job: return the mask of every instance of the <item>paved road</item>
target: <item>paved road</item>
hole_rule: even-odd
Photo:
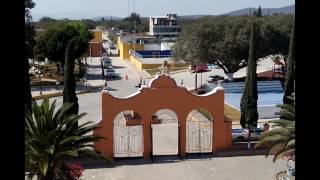
[[[156,158],[154,163],[148,162],[141,160],[129,160],[116,162],[114,165],[106,165],[105,167],[93,168],[86,168],[81,179],[90,180],[164,180],[206,180],[210,179],[225,180],[273,180],[276,173],[286,169],[286,161],[282,160],[272,163],[272,157],[265,158],[265,156],[261,155],[259,156],[226,157],[189,159],[181,161],[175,158]]]
[[[114,67],[116,72],[121,74],[119,79],[109,80],[107,82],[108,86],[108,90],[113,96],[120,97],[124,97],[129,95],[139,90],[137,86],[140,80],[140,74],[135,71],[127,62],[121,60],[117,57],[112,57],[112,64]],[[85,112],[89,113],[80,122],[91,121],[97,122],[100,121],[102,116],[101,107],[101,90],[103,89],[99,89],[94,92],[89,93],[77,95],[79,104],[79,113]],[[101,73],[100,58],[92,58],[92,62],[90,58],[88,60],[89,67],[88,68],[88,81],[87,86],[95,86],[104,84],[104,80],[102,78]],[[57,97],[55,98],[51,98],[50,101],[57,100],[57,107],[60,107],[62,104],[62,97]],[[128,80],[124,79],[126,74],[128,76]],[[146,81],[149,82],[149,80]]]

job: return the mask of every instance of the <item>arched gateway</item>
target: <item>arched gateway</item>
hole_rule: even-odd
[[[224,112],[224,92],[223,88],[219,86],[206,94],[200,95],[196,95],[189,92],[186,88],[177,86],[175,80],[166,75],[160,75],[151,80],[149,87],[143,87],[137,92],[125,98],[118,98],[111,95],[105,90],[102,94],[102,119],[97,126],[101,127],[93,131],[94,134],[105,137],[105,139],[94,143],[95,149],[99,151],[111,159],[118,157],[120,150],[124,149],[124,157],[131,157],[136,153],[138,157],[142,154],[145,159],[151,158],[152,150],[152,133],[151,124],[165,123],[163,118],[156,117],[159,110],[164,109],[168,109],[172,111],[176,114],[178,122],[178,156],[185,157],[187,153],[213,153],[221,150],[230,148],[232,143],[231,131],[232,127],[231,121],[225,119]],[[135,134],[126,134],[128,131],[127,127],[133,126],[142,129],[134,131]],[[123,134],[117,134],[116,128],[121,129]],[[134,147],[121,147],[122,145],[118,142]],[[127,138],[123,141],[119,140],[120,137]],[[138,152],[130,152],[130,149],[134,149]],[[134,136],[134,142],[129,140]],[[118,114],[125,111],[123,115]],[[142,137],[139,137],[141,132]]]

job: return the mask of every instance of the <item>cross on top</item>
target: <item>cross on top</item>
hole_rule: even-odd
[[[168,68],[163,65],[165,64],[162,64],[160,68],[159,66],[159,68],[161,72],[161,74],[164,74],[168,72]]]

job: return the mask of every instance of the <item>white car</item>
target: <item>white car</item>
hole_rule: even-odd
[[[217,75],[210,75],[206,80],[209,82],[215,82],[219,80],[224,80],[224,77]]]
[[[113,69],[115,68],[111,65],[107,65],[106,68],[107,69]]]
[[[248,140],[248,130],[246,129],[232,129],[232,139],[235,141],[243,141]],[[264,131],[260,128],[254,128],[251,134],[251,140],[259,140],[259,139],[261,136],[263,132]]]

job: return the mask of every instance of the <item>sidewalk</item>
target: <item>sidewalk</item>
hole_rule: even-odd
[[[131,67],[129,68],[132,68],[138,75],[144,79],[150,79],[150,74],[145,71],[139,69],[129,61],[123,61]]]

